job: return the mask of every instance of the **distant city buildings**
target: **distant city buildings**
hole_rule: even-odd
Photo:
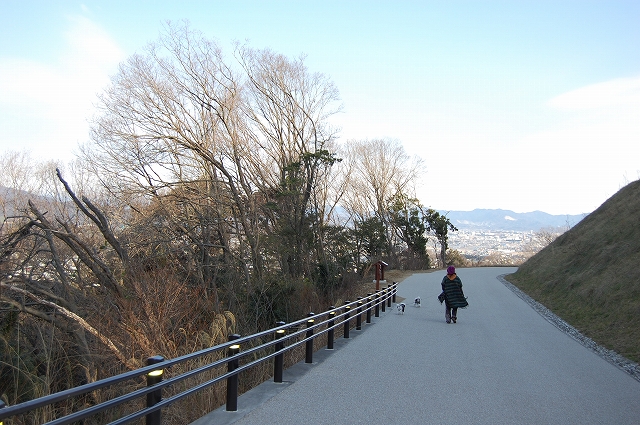
[[[449,233],[449,249],[458,251],[474,265],[490,263],[500,264],[520,264],[546,246],[547,242],[537,232],[529,231],[515,231],[462,230]]]

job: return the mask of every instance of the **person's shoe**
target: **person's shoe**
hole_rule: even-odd
[[[446,320],[446,323],[449,324],[452,322],[450,320]]]
[[[456,323],[457,319],[456,317],[452,317],[453,324],[454,323]]]

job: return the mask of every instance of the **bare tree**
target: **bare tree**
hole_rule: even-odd
[[[60,172],[56,169],[60,190],[67,194],[67,207],[58,209],[49,208],[51,203],[38,200],[28,201],[28,210],[24,215],[7,218],[0,229],[0,313],[6,326],[0,344],[23,347],[20,352],[2,351],[2,367],[9,365],[14,376],[12,404],[67,387],[83,384],[120,370],[120,366],[131,369],[140,367],[145,357],[158,353],[176,357],[219,338],[207,335],[227,335],[235,324],[234,316],[227,312],[216,314],[198,289],[190,288],[180,276],[162,268],[161,262],[152,269],[147,268],[148,264],[131,261],[127,244],[121,242],[104,212],[85,196],[76,194]],[[212,329],[212,322],[224,325],[224,329]],[[45,367],[47,374],[40,378]]]
[[[553,242],[558,237],[567,231],[571,227],[568,225],[565,227],[552,227],[542,228],[532,234],[528,242],[523,246],[523,250],[527,253],[527,256],[531,256],[538,252]]]
[[[360,200],[361,208],[365,208],[368,212],[383,216],[389,199],[400,193],[411,193],[418,177],[424,170],[424,162],[418,157],[408,155],[399,141],[387,139],[373,139],[375,140],[353,141],[348,142],[346,146],[348,159],[356,164],[353,168],[354,174],[352,184],[357,191],[352,197]]]
[[[56,204],[49,199],[38,201],[28,201],[28,207],[23,214],[5,218],[0,234],[0,303],[9,306],[8,315],[14,310],[51,324],[49,331],[52,335],[60,331],[74,337],[66,348],[68,353],[75,352],[80,361],[74,363],[74,367],[81,367],[83,378],[80,382],[91,382],[97,378],[97,366],[91,350],[88,334],[96,338],[116,357],[126,366],[133,367],[128,356],[104,333],[84,318],[87,306],[84,294],[87,288],[93,288],[113,299],[121,296],[121,285],[108,263],[109,254],[97,252],[95,248],[105,242],[123,259],[123,251],[114,237],[104,215],[87,199],[79,200],[58,171],[59,181],[82,214],[96,225],[99,231],[94,232],[86,226],[88,222],[66,219],[51,206]],[[69,211],[68,206],[57,211]]]
[[[331,82],[321,74],[312,74],[307,71],[302,59],[292,61],[268,50],[258,51],[240,47],[238,51],[239,60],[248,78],[249,99],[245,108],[254,145],[259,147],[257,155],[250,155],[248,171],[252,176],[252,181],[261,193],[267,197],[270,208],[264,210],[272,226],[269,230],[285,241],[280,246],[280,264],[285,275],[300,276],[309,272],[304,268],[308,261],[305,254],[315,245],[312,228],[324,217],[317,204],[319,192],[317,188],[320,180],[337,159],[330,149],[336,132],[327,125],[327,118],[339,110],[334,105],[338,97],[337,91]]]
[[[175,261],[184,252],[190,260],[177,262],[212,293],[217,304],[219,286],[224,285],[227,302],[234,306],[237,293],[265,292],[265,273],[300,276],[308,273],[311,261],[307,253],[317,237],[319,183],[337,159],[330,149],[336,133],[327,125],[327,118],[336,111],[337,90],[325,76],[309,73],[301,59],[291,60],[267,50],[256,50],[237,46],[234,61],[229,62],[217,45],[185,25],[170,25],[158,42],[148,46],[144,54],[133,56],[122,65],[111,86],[99,99],[99,113],[92,126],[92,141],[83,148],[83,160],[114,196],[129,205],[136,229],[149,228],[141,252],[142,259],[152,252],[170,253]],[[243,281],[243,291],[234,287]]]
[[[145,55],[135,55],[122,65],[109,90],[100,97],[100,113],[92,126],[92,143],[83,148],[83,157],[94,174],[101,176],[104,185],[118,198],[128,203],[140,222],[162,222],[158,229],[173,229],[173,235],[158,235],[158,239],[184,241],[183,248],[175,246],[176,252],[186,248],[201,260],[196,274],[203,285],[211,289],[217,299],[217,286],[213,272],[217,256],[229,267],[233,264],[245,264],[245,274],[249,269],[260,270],[259,244],[252,205],[248,200],[253,190],[241,167],[239,151],[247,150],[242,142],[243,125],[240,114],[241,84],[235,72],[225,65],[220,48],[185,26],[167,26],[167,32],[158,43],[149,45]],[[232,246],[232,237],[240,229],[245,237]],[[167,242],[163,246],[169,249],[171,244]]]
[[[361,141],[349,141],[345,147],[345,157],[344,166],[351,170],[348,188],[343,198],[343,205],[356,222],[362,222],[374,217],[385,225],[389,247],[385,255],[394,258],[396,253],[390,248],[394,245],[395,235],[389,214],[389,203],[398,196],[412,193],[416,182],[424,167],[424,163],[420,158],[408,155],[398,140],[376,139]]]

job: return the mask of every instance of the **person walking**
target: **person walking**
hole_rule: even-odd
[[[446,323],[457,323],[457,314],[458,308],[464,308],[468,306],[468,303],[462,289],[462,281],[457,274],[454,266],[449,266],[447,269],[447,274],[443,279],[441,284],[445,303],[445,317]]]

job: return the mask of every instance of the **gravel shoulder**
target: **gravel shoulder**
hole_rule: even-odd
[[[533,299],[514,285],[505,279],[506,274],[496,276],[504,285],[530,306],[550,323],[569,336],[594,352],[610,363],[618,367],[630,375],[635,379],[640,381],[640,365],[624,357],[613,351],[599,345],[596,342],[582,334],[575,328],[556,315],[543,305]]]

